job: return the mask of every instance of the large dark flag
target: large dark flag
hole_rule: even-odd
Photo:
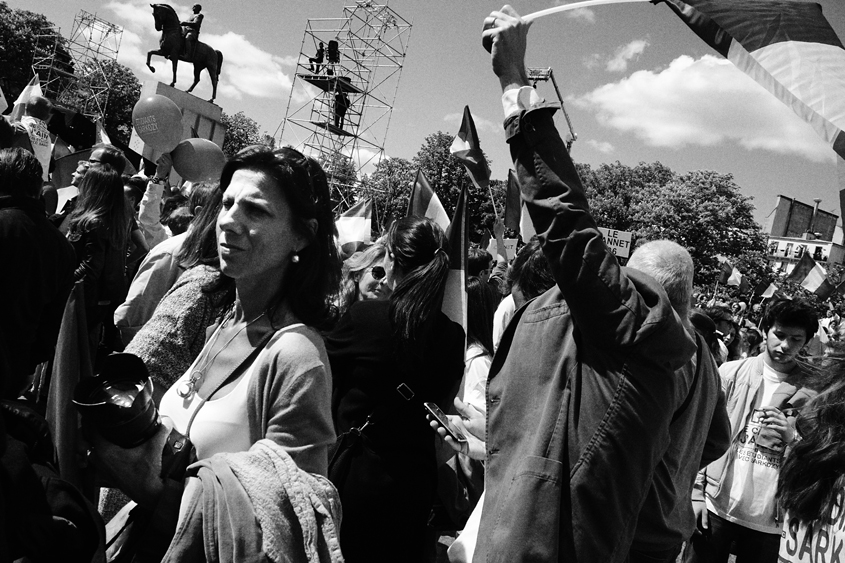
[[[465,105],[461,127],[450,148],[450,152],[463,163],[476,187],[483,188],[488,186],[491,173],[485,156],[480,146],[478,135],[469,107]]]
[[[823,15],[818,3],[777,0],[653,0],[666,2],[699,37],[793,110],[797,115],[810,124],[841,158],[845,156],[845,48]]]
[[[418,169],[417,175],[414,184],[409,200],[406,216],[416,216],[430,218],[436,223],[445,231],[449,228],[449,219],[444,207],[430,185],[429,181],[421,169]]]

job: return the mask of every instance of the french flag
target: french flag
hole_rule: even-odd
[[[787,277],[787,281],[793,282],[798,284],[809,291],[815,293],[820,299],[824,300],[830,297],[836,287],[827,279],[826,271],[810,257],[809,252],[804,252],[801,258],[792,271]]]
[[[409,200],[406,216],[414,216],[425,217],[431,219],[441,227],[445,232],[449,227],[450,222],[444,207],[436,194],[433,190],[427,178],[421,169],[418,170],[414,185]]]
[[[453,321],[461,325],[466,333],[467,325],[466,267],[469,242],[467,216],[467,203],[468,197],[467,188],[464,186],[457,202],[450,226],[446,233],[450,250],[450,267],[443,298],[442,312]]]
[[[360,245],[371,242],[372,222],[372,202],[368,199],[363,199],[357,203],[337,218],[335,222],[338,234],[338,244],[341,248],[344,255],[350,255],[355,252]]]
[[[656,3],[663,1],[704,41],[793,110],[797,115],[810,124],[841,158],[845,156],[845,48],[823,15],[818,3],[777,0],[652,0]]]

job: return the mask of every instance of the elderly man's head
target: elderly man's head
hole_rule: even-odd
[[[25,115],[46,121],[49,119],[52,108],[52,104],[48,99],[37,95],[35,95],[30,97],[24,106]]]
[[[627,266],[650,275],[658,281],[665,289],[673,307],[682,319],[686,322],[689,314],[693,285],[694,264],[688,251],[677,243],[666,240],[658,240],[645,243],[637,248],[630,258]]]

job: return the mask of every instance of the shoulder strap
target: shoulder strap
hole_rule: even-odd
[[[701,369],[702,359],[703,359],[702,352],[703,343],[699,334],[695,331],[697,349],[696,354],[696,366],[694,374],[694,377],[684,403],[676,410],[672,418],[671,423],[674,423],[685,411],[688,407],[694,394]]]

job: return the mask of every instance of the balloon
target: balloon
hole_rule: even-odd
[[[191,182],[207,180],[218,180],[225,164],[226,160],[221,148],[211,141],[200,138],[193,138],[182,141],[171,153],[174,170],[183,178]]]
[[[182,139],[183,128],[182,123],[182,112],[175,102],[164,96],[156,94],[138,101],[133,108],[132,117],[133,127],[141,139],[148,145],[154,149],[163,152],[170,152],[177,146]]]

